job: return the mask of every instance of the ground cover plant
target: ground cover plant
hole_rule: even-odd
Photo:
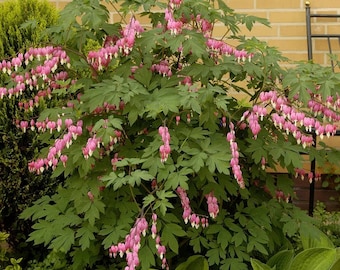
[[[301,240],[301,249],[297,251],[291,250],[282,250],[272,256],[265,264],[255,259],[251,259],[251,264],[254,270],[268,270],[275,269],[279,270],[308,269],[324,269],[335,270],[339,268],[340,262],[338,249],[328,237],[316,228],[311,227],[307,228],[305,227],[306,230],[301,230],[300,236]]]
[[[317,202],[314,212],[313,216],[319,223],[318,227],[331,239],[335,246],[340,246],[339,236],[340,234],[340,212],[336,211],[327,211],[326,208],[325,204],[320,202]]]
[[[331,70],[311,63],[301,63],[290,69],[283,69],[279,64],[286,60],[276,49],[255,38],[245,39],[238,30],[242,24],[251,29],[255,23],[269,24],[264,19],[236,13],[221,1],[123,1],[120,6],[114,1],[74,1],[68,4],[61,13],[59,23],[48,31],[53,41],[50,46],[30,49],[9,61],[2,62],[1,69],[9,81],[0,90],[1,98],[15,100],[25,114],[19,119],[14,119],[18,129],[26,133],[37,132],[44,148],[29,164],[30,172],[40,175],[52,171],[52,176],[65,178],[54,195],[44,196],[23,212],[21,217],[35,222],[29,240],[63,254],[71,269],[192,269],[193,265],[198,269],[247,269],[251,266],[251,258],[265,262],[283,248],[293,249],[303,229],[311,230],[313,220],[302,211],[287,202],[292,195],[292,176],[296,174],[306,175],[308,179],[318,178],[310,172],[303,171],[303,154],[321,164],[330,163],[338,166],[339,152],[322,143],[317,151],[313,146],[312,130],[321,137],[334,135],[339,117],[340,98],[337,90],[340,83],[340,76]],[[122,22],[111,24],[106,4],[114,6],[122,16]],[[225,35],[220,40],[214,37],[214,27],[219,24],[225,26]],[[278,167],[286,168],[287,174],[275,175],[267,172]],[[150,17],[150,25],[142,26],[138,20],[141,15]],[[248,97],[245,101],[232,97],[234,92],[242,92]],[[49,107],[37,116],[31,113],[39,106]],[[240,46],[234,47],[229,44],[236,39]]]

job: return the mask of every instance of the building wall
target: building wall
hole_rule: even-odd
[[[305,19],[305,0],[225,0],[227,5],[238,12],[257,16],[268,19],[271,24],[270,28],[260,25],[256,25],[251,33],[244,28],[240,30],[248,37],[255,36],[260,39],[268,42],[269,45],[277,47],[284,55],[293,60],[307,60],[306,22]],[[326,33],[340,34],[340,19],[314,19],[312,21],[312,32],[321,34]],[[311,13],[340,14],[340,0],[310,0]],[[328,44],[326,39],[313,39],[313,58],[315,62],[325,65],[329,64],[328,51]],[[340,40],[334,38],[331,42],[333,53],[337,54],[340,53]],[[62,9],[70,0],[50,0],[58,9]],[[112,7],[110,9],[112,21],[118,17],[115,11]],[[216,33],[223,33],[222,26],[216,26]]]
[[[293,60],[307,60],[307,54],[305,0],[225,0],[229,6],[240,12],[254,15],[266,18],[271,22],[271,29],[268,29],[263,26],[256,26],[251,33],[244,32],[249,36],[253,35],[262,40],[267,41],[269,45],[277,47],[282,51],[284,55]],[[316,34],[340,34],[340,19],[312,18],[312,32]],[[340,2],[335,0],[310,0],[311,13],[326,14],[340,14]],[[328,55],[328,44],[326,39],[313,39],[313,58],[315,62],[322,64],[329,64]],[[339,40],[332,39],[331,44],[334,53],[340,53]]]
[[[267,41],[269,45],[277,47],[284,55],[293,60],[307,60],[306,22],[305,11],[305,0],[225,0],[227,5],[238,12],[257,16],[268,19],[271,24],[270,28],[260,25],[256,25],[251,33],[245,27],[240,29],[248,37],[255,36],[261,40]],[[327,33],[340,34],[340,19],[318,19],[314,18],[312,21],[312,32],[320,34]],[[340,1],[336,0],[310,0],[311,13],[340,14]],[[315,62],[325,65],[329,64],[328,52],[328,44],[326,39],[313,39],[313,58]],[[337,54],[340,53],[340,40],[332,38],[331,43],[333,53]],[[58,9],[62,9],[71,0],[49,0],[54,3]],[[110,8],[111,16],[112,20],[117,20],[117,15],[113,8]],[[222,26],[216,26],[216,34],[224,32]]]

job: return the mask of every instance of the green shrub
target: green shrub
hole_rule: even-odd
[[[9,234],[2,232],[0,232],[0,263],[1,269],[10,270],[20,270],[22,269],[19,264],[22,260],[22,258],[17,259],[13,258],[11,258],[8,245],[7,244],[7,240],[9,236]]]
[[[14,121],[21,113],[10,100],[0,100],[0,193],[0,222],[1,230],[11,233],[7,242],[19,253],[33,251],[32,248],[28,249],[25,241],[28,235],[31,231],[31,223],[18,219],[18,215],[34,201],[46,194],[51,194],[55,189],[57,180],[49,178],[49,174],[43,175],[34,175],[30,173],[27,165],[29,161],[39,149],[37,143],[37,135],[24,133],[17,129]]]
[[[318,222],[319,220],[319,227],[331,240],[334,244],[334,245],[339,247],[340,245],[340,212],[331,212],[327,211],[324,203],[318,202],[314,210],[314,217]]]
[[[0,59],[6,57],[14,55],[23,48],[26,48],[32,46],[36,46],[42,42],[48,41],[48,37],[42,33],[49,26],[53,25],[57,21],[58,14],[55,8],[45,0],[10,0],[0,4]]]
[[[302,244],[301,249],[296,251],[289,249],[282,249],[268,260],[266,264],[256,259],[251,259],[252,270],[297,270],[295,269],[304,270],[338,270],[340,265],[340,256],[337,248],[327,236],[322,231],[310,224],[306,223],[302,223],[299,231],[299,235]]]
[[[37,144],[37,135],[24,133],[17,129],[15,120],[22,117],[24,111],[17,107],[17,103],[10,99],[4,98],[0,100],[0,229],[10,233],[7,240],[13,251],[21,254],[29,254],[30,258],[37,249],[32,247],[28,248],[25,242],[30,231],[31,223],[22,221],[18,219],[18,215],[35,200],[46,194],[51,194],[55,190],[56,184],[56,179],[50,179],[49,174],[42,176],[32,175],[28,170],[27,161],[31,159],[40,149]],[[47,36],[42,33],[46,28],[56,22],[58,14],[55,8],[46,1],[32,0],[16,0],[14,1],[8,1],[0,4],[0,59],[7,58],[14,55],[19,52],[25,50],[25,47],[39,44],[48,41]],[[27,93],[22,96],[27,101],[33,98],[30,93]],[[1,73],[0,80],[2,86],[6,81],[5,75]],[[30,114],[34,118],[37,113],[39,113],[39,108],[35,108]],[[36,253],[41,255],[40,251]]]
[[[65,254],[71,264],[69,269],[125,269],[133,269],[188,268],[197,264],[210,269],[249,269],[251,257],[265,261],[283,248],[290,248],[299,231],[312,231],[311,227],[302,227],[314,221],[295,206],[273,198],[285,199],[284,194],[293,194],[292,179],[285,175],[273,176],[261,167],[284,167],[291,174],[303,166],[302,153],[317,159],[319,164],[329,161],[323,147],[317,148],[311,147],[311,137],[304,131],[310,128],[311,118],[317,123],[323,120],[322,112],[311,113],[306,105],[315,102],[323,104],[325,113],[332,109],[325,102],[334,101],[340,85],[340,76],[330,76],[331,70],[310,63],[300,64],[289,70],[283,70],[278,63],[285,60],[277,50],[256,39],[244,40],[238,30],[243,23],[249,30],[255,22],[267,24],[266,20],[236,13],[220,1],[197,0],[171,1],[167,7],[163,1],[123,1],[121,13],[144,9],[155,27],[142,29],[134,16],[129,23],[108,25],[109,11],[98,1],[73,0],[61,13],[61,21],[54,29],[54,44],[63,44],[63,48],[58,47],[40,48],[46,53],[39,60],[35,49],[30,51],[27,63],[19,68],[16,75],[7,79],[14,84],[17,77],[33,69],[40,89],[50,84],[52,97],[59,101],[33,119],[51,126],[39,137],[46,148],[29,163],[30,169],[40,175],[42,171],[53,171],[53,178],[62,175],[67,179],[53,196],[44,196],[23,212],[20,217],[35,222],[29,240]],[[210,38],[214,25],[224,24],[226,31],[223,41]],[[101,44],[106,35],[104,48],[86,53],[89,38]],[[231,96],[236,89],[249,94],[249,103],[241,102]],[[234,48],[227,44],[239,34],[240,47]],[[23,118],[22,130],[29,124],[32,117],[28,112]],[[36,95],[36,90],[29,82],[25,84],[26,92]],[[68,79],[53,80],[62,71],[69,75]],[[52,55],[56,61],[44,61]],[[332,127],[331,123],[321,122],[328,127]],[[164,12],[154,13],[161,7]]]
[[[40,270],[51,269],[55,270],[60,269],[68,269],[67,262],[65,258],[65,254],[61,252],[57,252],[52,250],[44,259],[44,260],[40,262],[36,260],[32,260],[28,262],[27,269],[28,270]]]

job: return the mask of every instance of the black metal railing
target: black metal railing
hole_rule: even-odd
[[[312,60],[313,58],[313,50],[312,39],[315,38],[327,39],[329,52],[331,54],[333,53],[331,43],[331,39],[337,38],[340,44],[340,34],[316,34],[312,33],[312,25],[311,18],[340,18],[340,14],[311,14],[310,7],[310,2],[306,1],[305,5],[306,9],[306,20],[307,40],[308,60]],[[334,63],[331,59],[331,63],[333,71],[334,71]]]
[[[329,52],[331,54],[333,53],[331,43],[331,39],[337,38],[340,44],[340,34],[312,34],[312,25],[311,18],[340,18],[340,14],[311,14],[310,7],[310,2],[306,0],[305,4],[306,12],[306,19],[307,41],[308,59],[309,61],[313,60],[313,47],[312,42],[313,38],[327,39]],[[314,176],[310,185],[309,204],[309,215],[312,216],[314,208],[315,190],[315,184],[316,162],[314,158],[311,162],[311,165],[310,169]],[[316,147],[317,139],[315,132],[312,133],[314,143],[314,147]],[[334,62],[331,58],[331,64],[333,72],[334,70]],[[339,130],[335,132],[335,136],[340,136],[340,132]]]

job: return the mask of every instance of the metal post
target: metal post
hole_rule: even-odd
[[[311,161],[311,172],[313,176],[312,175],[312,180],[310,184],[309,204],[309,210],[308,212],[310,216],[313,216],[314,205],[315,189],[316,168],[316,163],[315,158]],[[316,148],[317,138],[317,137],[315,132],[313,129],[312,134],[314,145],[312,146]]]
[[[310,8],[310,2],[308,1],[305,2],[306,14],[306,21],[307,39],[307,44],[308,56],[308,60],[312,60],[312,48],[311,25]]]
[[[312,42],[311,23],[310,4],[309,0],[305,2],[306,14],[306,21],[307,39],[308,59],[310,61],[311,61],[313,56],[312,53]],[[313,215],[314,205],[315,185],[315,180],[316,162],[314,158],[311,162],[311,166],[310,169],[313,176],[312,180],[310,184],[309,201],[309,215],[311,216]],[[314,145],[315,148],[316,146],[316,135],[314,130],[312,133]]]
[[[330,55],[334,54],[333,53],[332,50],[330,37],[327,38],[328,42],[328,46]],[[331,64],[333,73],[335,69],[335,67],[334,62],[332,58],[331,59]]]

